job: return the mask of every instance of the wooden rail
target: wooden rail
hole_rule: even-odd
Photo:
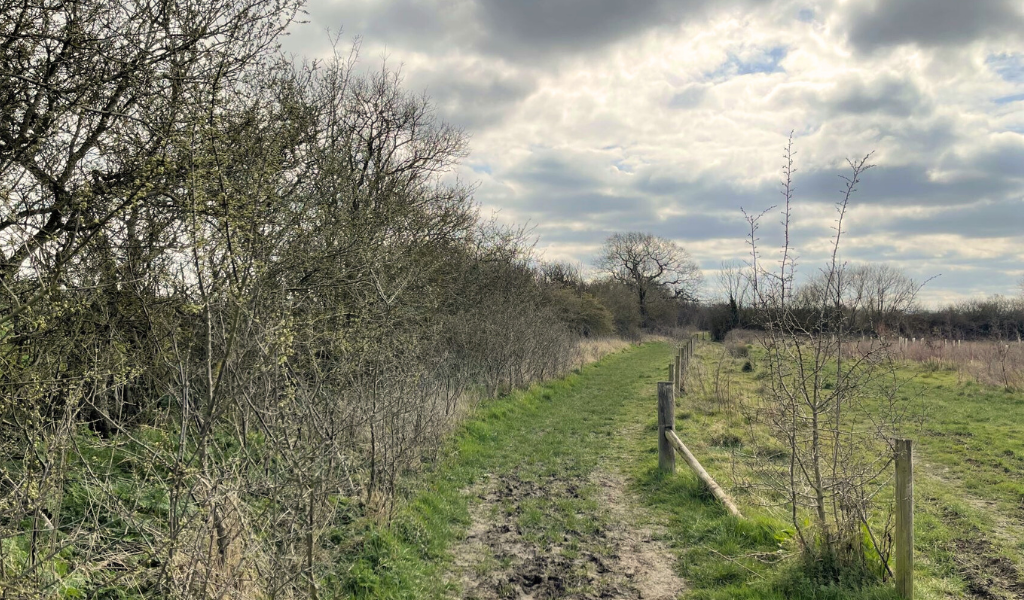
[[[685,372],[694,353],[695,339],[691,338],[686,344],[679,348],[674,358],[674,363],[669,364],[669,382],[658,382],[659,467],[663,472],[675,473],[675,455],[677,451],[702,482],[708,487],[716,498],[737,518],[744,518],[737,506],[721,486],[710,476],[697,459],[681,440],[674,431],[675,417],[675,391],[684,391]]]
[[[732,515],[738,518],[743,518],[743,516],[731,498],[717,482],[709,475],[696,458],[679,438],[673,430],[668,430],[665,435],[673,447],[681,453],[685,461],[696,474],[700,480],[704,482],[714,495],[728,510]]]
[[[678,348],[673,361],[668,365],[669,381],[658,383],[658,425],[659,467],[663,472],[675,473],[675,453],[679,453],[690,468],[732,515],[742,519],[742,515],[735,503],[725,491],[708,473],[675,432],[675,396],[677,392],[685,393],[685,375],[695,349],[695,339],[691,338],[687,343]],[[895,498],[896,502],[895,559],[895,580],[897,591],[901,597],[907,600],[913,600],[913,556],[914,534],[913,501],[913,472],[912,439],[897,439],[895,445]]]

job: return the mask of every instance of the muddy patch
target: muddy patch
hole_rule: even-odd
[[[672,572],[673,556],[657,537],[658,532],[648,525],[641,509],[628,492],[623,478],[603,472],[586,481],[566,481],[553,476],[536,478],[513,472],[492,476],[469,491],[479,499],[472,508],[472,524],[466,538],[455,551],[456,576],[460,579],[463,598],[482,600],[506,599],[537,600],[558,598],[587,599],[603,598],[665,600],[677,598],[685,584]],[[536,511],[549,511],[539,517]]]
[[[999,555],[996,545],[1013,546],[1019,541],[1019,532],[1024,530],[1024,523],[1020,519],[1000,512],[996,501],[979,498],[967,492],[958,497],[973,509],[991,517],[994,529],[987,533],[970,524],[965,523],[962,515],[946,506],[940,508],[941,518],[948,523],[957,524],[967,533],[965,537],[954,540],[956,551],[953,558],[957,572],[966,583],[966,591],[969,597],[986,600],[1024,599],[1024,574],[1012,560]],[[950,475],[948,467],[942,467],[921,461],[922,473],[949,486],[961,487],[958,481]],[[938,498],[929,497],[924,500],[938,504]]]
[[[997,550],[990,541],[986,539],[984,533],[972,525],[968,531],[968,536],[954,540],[956,551],[953,558],[958,574],[965,580],[968,597],[986,600],[1024,599],[1024,576],[1012,561],[998,554]],[[941,510],[942,518],[948,522],[958,522],[963,519],[960,515],[945,507]]]
[[[978,537],[969,539],[959,539],[955,541],[957,550],[955,558],[959,573],[964,579],[967,585],[967,592],[973,597],[987,600],[1024,599],[1024,578],[1013,562],[995,553],[992,544],[982,538]]]
[[[608,510],[622,551],[618,553],[617,571],[623,573],[639,593],[638,597],[646,599],[674,599],[684,590],[685,584],[673,571],[674,558],[665,545],[658,537],[664,533],[662,529],[646,521],[647,513],[641,510],[637,501],[628,491],[627,484],[623,477],[609,473],[598,473],[594,478],[601,504]]]

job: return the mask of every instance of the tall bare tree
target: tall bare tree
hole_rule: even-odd
[[[27,2],[0,0],[0,171],[0,279],[11,303],[22,311],[40,296],[36,285],[52,289],[59,274],[82,248],[101,237],[113,219],[133,210],[163,209],[172,204],[177,168],[168,159],[186,131],[197,125],[212,127],[223,93],[236,85],[245,72],[274,49],[277,38],[298,12],[301,0],[169,0],[109,0],[98,2]],[[12,283],[16,278],[33,283],[22,293]],[[202,124],[195,120],[202,114],[211,118]],[[5,310],[0,319],[7,321],[11,315]]]
[[[606,240],[599,254],[596,265],[615,280],[626,285],[636,296],[642,327],[649,327],[649,299],[652,291],[659,287],[670,291],[675,297],[685,300],[696,300],[703,277],[698,264],[680,247],[674,242],[648,233],[630,232],[614,234]]]
[[[750,301],[750,290],[751,278],[748,267],[741,261],[737,260],[721,261],[717,277],[719,292],[723,301],[733,301],[738,308],[744,308]]]
[[[124,596],[170,598],[321,598],[326,587],[343,589],[351,546],[326,537],[362,535],[348,521],[359,513],[387,517],[399,477],[435,449],[478,390],[500,391],[568,371],[576,362],[576,338],[547,304],[524,230],[482,224],[468,187],[444,178],[467,147],[463,132],[437,119],[426,96],[408,93],[388,67],[366,76],[353,75],[355,54],[298,66],[274,54],[275,40],[298,3],[236,0],[129,0],[0,2],[0,401],[0,597]]]
[[[793,280],[796,271],[789,233],[792,211],[792,138],[785,151],[782,259],[774,268],[760,258],[757,233],[759,216],[748,215],[748,242],[752,251],[754,304],[763,332],[761,341],[764,351],[761,362],[766,375],[756,410],[750,415],[752,422],[766,425],[776,442],[786,447],[786,461],[768,459],[758,463],[773,492],[785,498],[793,526],[807,556],[823,567],[815,570],[831,578],[849,567],[866,565],[862,532],[867,531],[883,563],[888,560],[888,536],[875,534],[878,523],[872,516],[879,503],[877,492],[885,483],[884,475],[893,455],[892,442],[898,432],[904,412],[898,394],[899,384],[888,340],[880,339],[858,344],[851,335],[853,324],[844,304],[850,296],[851,273],[839,255],[850,202],[863,174],[870,168],[869,155],[850,163],[842,196],[836,204],[836,215],[830,255],[814,281],[794,295]]]

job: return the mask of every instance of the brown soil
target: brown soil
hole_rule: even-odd
[[[663,543],[656,539],[657,532],[649,526],[638,524],[648,520],[636,501],[628,492],[623,478],[609,473],[598,473],[589,481],[564,481],[553,477],[541,482],[523,480],[514,473],[495,477],[471,490],[481,501],[472,508],[472,524],[466,538],[455,551],[456,576],[461,579],[463,598],[482,600],[512,599],[533,600],[560,598],[585,599],[615,598],[620,599],[670,600],[678,597],[685,585],[672,570],[674,558]],[[598,504],[596,532],[566,534],[562,542],[543,546],[525,539],[517,526],[520,501],[532,497],[579,497],[587,485],[587,492]]]
[[[981,537],[955,540],[957,550],[955,559],[960,574],[967,583],[967,592],[975,598],[999,600],[1006,599],[1024,599],[1024,578],[1013,563],[1007,559],[995,554],[992,545]]]
[[[987,600],[1024,599],[1024,576],[1011,560],[999,555],[996,549],[981,530],[971,526],[968,531],[969,536],[954,540],[956,551],[953,559],[957,567],[957,571],[966,583],[966,591],[969,597]],[[951,510],[943,508],[942,513],[943,520],[950,522],[960,521],[962,517]],[[976,499],[969,499],[968,503],[980,509],[984,502]]]
[[[969,537],[955,540],[956,552],[954,560],[959,574],[966,581],[968,597],[984,599],[1024,599],[1024,575],[1014,562],[1000,555],[991,541],[1005,545],[1014,545],[1018,541],[1020,532],[1024,530],[1024,522],[1017,518],[999,512],[996,501],[979,498],[965,491],[959,497],[974,509],[991,516],[994,527],[989,535],[973,526],[969,528]],[[921,472],[950,486],[961,488],[960,482],[950,474],[948,468],[919,461]],[[961,521],[963,517],[948,509],[942,508],[942,520],[952,523]]]

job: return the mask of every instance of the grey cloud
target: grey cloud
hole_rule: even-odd
[[[936,100],[907,75],[887,72],[866,74],[858,72],[835,76],[833,86],[821,88],[798,85],[781,85],[771,92],[769,100],[771,106],[782,110],[795,106],[806,107],[811,110],[811,122],[823,125],[833,124],[839,119],[845,117],[861,118],[878,116],[895,118],[888,121],[892,128],[900,131],[909,132],[932,123],[922,123],[922,119],[934,116]],[[948,123],[938,123],[933,125],[948,129]]]
[[[553,51],[580,50],[600,46],[637,32],[679,17],[678,13],[699,8],[705,4],[703,0],[672,1],[658,0],[635,0],[628,2],[617,0],[519,0],[512,2],[505,0],[480,0],[481,24],[492,34],[484,45],[487,49],[503,54],[533,54]]]
[[[1020,184],[1007,178],[992,177],[984,174],[964,174],[951,181],[937,181],[929,178],[927,165],[914,164],[898,166],[881,166],[873,168],[863,175],[854,199],[854,203],[881,204],[899,206],[953,206],[983,200],[1001,200],[1012,194],[1024,192]],[[845,170],[839,168],[802,173],[796,180],[797,197],[819,202],[834,202],[839,199],[844,183],[838,176],[845,174]]]
[[[347,35],[363,36],[369,43],[420,50],[480,52],[526,63],[590,51],[653,28],[675,25],[690,17],[700,16],[710,9],[769,4],[773,0],[633,0],[628,2],[620,0],[384,0],[373,2],[342,1],[333,3],[313,2],[309,8],[309,21],[319,27],[343,28]],[[306,36],[295,36],[285,44],[291,49],[308,53],[323,44],[314,45]]]
[[[898,117],[921,116],[930,112],[933,104],[921,91],[915,83],[907,78],[886,74],[869,81],[858,79],[839,83],[834,94],[825,101],[830,111],[861,115],[872,113],[880,113]]]
[[[703,176],[693,179],[664,173],[659,169],[647,168],[637,174],[633,182],[634,189],[639,193],[669,200],[681,200],[687,207],[711,210],[724,209],[738,212],[741,207],[752,210],[775,203],[779,196],[777,184],[766,182],[756,186],[745,186],[710,176]]]
[[[575,156],[545,148],[534,148],[531,154],[524,160],[503,172],[501,177],[527,186],[532,191],[576,192],[599,189],[602,185],[581,156]]]
[[[672,108],[685,110],[695,108],[701,104],[706,96],[708,90],[711,86],[704,84],[692,84],[687,86],[672,96],[669,101],[669,106]]]
[[[917,281],[923,282],[933,277],[937,277],[926,285],[918,295],[927,295],[932,291],[955,290],[962,293],[978,295],[1007,294],[1016,294],[1016,281],[1007,273],[1015,266],[995,264],[990,259],[958,263],[962,267],[968,267],[968,269],[949,269],[949,263],[938,262],[929,264],[924,267],[915,267],[908,270],[908,274]]]
[[[560,160],[555,152],[543,149],[540,160],[521,163],[515,173],[515,180],[526,192],[513,204],[535,216],[541,247],[548,244],[599,245],[610,233],[626,229],[647,231],[678,241],[686,248],[693,243],[714,240],[730,240],[731,255],[738,258],[746,255],[745,237],[747,227],[738,208],[756,212],[781,201],[777,183],[770,181],[748,187],[710,177],[682,178],[648,167],[615,186],[594,176],[579,160]],[[847,233],[854,238],[882,232],[892,239],[922,234],[962,234],[970,243],[984,245],[986,238],[1019,235],[1024,229],[1024,202],[1011,181],[977,175],[946,184],[929,180],[925,165],[878,167],[867,172],[851,210],[862,204],[935,206],[933,213],[917,218],[889,218],[884,221],[851,225]],[[857,262],[887,262],[918,267],[912,274],[921,280],[949,270],[949,274],[936,287],[996,293],[1006,288],[1006,272],[1018,268],[1011,257],[977,260],[956,256],[936,260],[936,248],[904,249],[885,243],[865,247],[846,244],[842,257]],[[797,204],[821,202],[829,204],[840,198],[840,169],[820,169],[797,175]],[[790,234],[797,251],[834,234],[828,226],[817,222],[797,224]],[[770,259],[781,238],[777,209],[762,219],[759,234],[763,257]],[[807,251],[801,257],[802,273],[812,273],[824,257]],[[657,208],[671,204],[687,212],[662,219]],[[703,267],[715,268],[718,258],[713,257]],[[989,201],[970,203],[979,196],[992,197]],[[974,269],[968,275],[955,269]]]
[[[637,228],[671,239],[680,240],[684,246],[687,241],[702,241],[732,238],[736,240],[738,251],[742,251],[745,225],[741,214],[737,211],[729,211],[718,214],[704,214],[698,213],[678,215],[674,215],[666,219],[641,223]]]
[[[373,44],[388,47],[404,47],[432,51],[464,45],[468,34],[473,30],[466,27],[472,23],[472,6],[470,2],[445,2],[441,0],[392,0],[369,2],[346,0],[335,2],[311,1],[307,6],[308,22],[292,25],[284,45],[287,50],[311,56],[329,51],[329,41],[324,33],[325,28],[336,34],[342,32],[349,38],[359,37]]]
[[[924,47],[957,46],[982,38],[1007,35],[1018,35],[1024,23],[1021,3],[1015,0],[876,0],[876,2],[851,4],[849,40],[857,49],[867,52],[902,44],[916,44]]]
[[[480,47],[485,50],[505,56],[513,55],[528,58],[554,54],[585,52],[617,41],[652,28],[675,25],[686,19],[703,15],[710,9],[719,10],[732,7],[750,7],[771,3],[771,0],[483,0],[478,0],[480,23],[488,33]]]
[[[938,211],[921,217],[889,219],[876,225],[878,230],[891,232],[895,234],[958,234],[968,238],[1005,237],[1021,236],[1024,245],[1024,198],[1009,198],[1001,201],[974,203]]]
[[[516,104],[534,92],[537,87],[537,79],[532,73],[516,70],[505,72],[478,61],[463,62],[459,61],[443,62],[437,69],[422,69],[411,75],[408,82],[409,89],[425,90],[445,121],[477,132],[501,124]]]
[[[496,174],[496,178],[518,189],[519,193],[504,203],[538,216],[542,222],[550,219],[556,222],[571,220],[594,223],[603,218],[619,223],[654,217],[656,208],[655,199],[626,189],[619,191],[594,173],[603,163],[611,167],[611,157],[605,157],[596,161],[577,156],[568,156],[550,149],[538,148],[525,160]],[[486,189],[481,198],[486,201]]]
[[[539,190],[525,194],[515,200],[506,203],[512,207],[531,211],[543,220],[552,219],[559,221],[569,219],[587,223],[599,223],[604,222],[616,224],[615,230],[621,229],[627,224],[653,218],[656,208],[655,204],[647,198],[586,191],[575,193],[550,190]]]
[[[972,157],[970,163],[976,170],[992,177],[1014,179],[1024,179],[1024,135],[1017,135],[1012,138],[1004,138],[995,143],[989,145],[981,152]]]
[[[1019,179],[1024,161],[1024,147],[1013,151],[987,152],[976,157],[969,169],[950,181],[930,179],[928,164],[917,164],[873,167],[864,174],[851,201],[853,206],[864,204],[874,205],[951,207],[982,201],[1003,202],[1024,196],[1024,184]],[[691,180],[650,169],[637,174],[632,186],[636,193],[669,200],[677,199],[687,207],[711,210],[745,210],[757,212],[780,201],[780,183],[769,180],[750,187],[705,176]],[[843,166],[799,171],[795,178],[795,201],[832,204],[841,199],[845,183],[840,177],[849,171]]]

